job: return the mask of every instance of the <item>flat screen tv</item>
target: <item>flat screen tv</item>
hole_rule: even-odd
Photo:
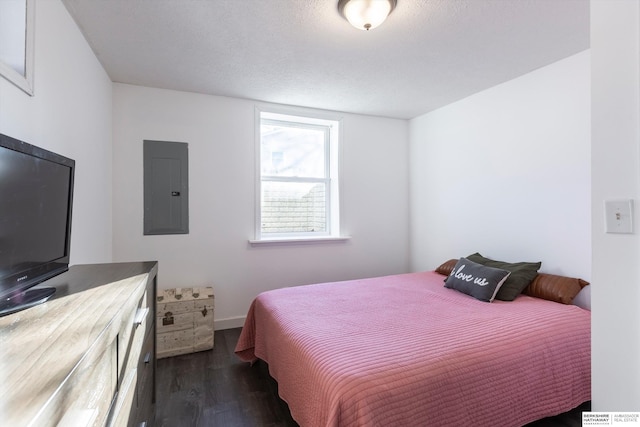
[[[48,279],[68,270],[70,251],[72,208],[75,162],[71,159],[5,135],[0,134],[0,317],[44,302],[52,296],[56,289],[45,285],[34,287]]]

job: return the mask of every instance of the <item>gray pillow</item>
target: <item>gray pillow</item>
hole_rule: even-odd
[[[466,258],[476,263],[491,267],[507,270],[512,273],[501,287],[496,295],[496,299],[507,301],[513,301],[536,277],[541,266],[541,262],[523,262],[511,263],[489,259],[478,253],[475,253],[466,257]]]
[[[489,302],[493,301],[500,288],[511,273],[506,270],[490,267],[478,264],[465,258],[460,258],[449,276],[445,280],[445,287],[457,290],[482,301]]]

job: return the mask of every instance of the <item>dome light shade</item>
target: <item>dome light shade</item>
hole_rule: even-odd
[[[355,27],[362,30],[369,30],[375,28],[384,22],[388,16],[395,7],[397,2],[396,0],[339,0],[338,5],[339,12]]]

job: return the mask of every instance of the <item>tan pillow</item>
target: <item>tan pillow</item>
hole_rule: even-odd
[[[451,272],[455,266],[458,261],[458,259],[451,259],[437,267],[435,271],[440,274],[448,276],[452,273]]]
[[[584,287],[590,283],[581,279],[543,273],[539,273],[529,286],[524,289],[523,294],[561,303],[566,304],[571,304],[572,300],[580,291]]]

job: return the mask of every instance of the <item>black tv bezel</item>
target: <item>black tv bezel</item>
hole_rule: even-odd
[[[7,276],[0,278],[0,301],[11,299],[23,293],[29,289],[47,280],[68,270],[70,255],[71,231],[75,169],[75,161],[67,157],[0,133],[0,147],[55,163],[70,168],[69,189],[69,194],[67,208],[66,240],[63,256],[58,258],[29,267],[23,270],[11,273]]]

